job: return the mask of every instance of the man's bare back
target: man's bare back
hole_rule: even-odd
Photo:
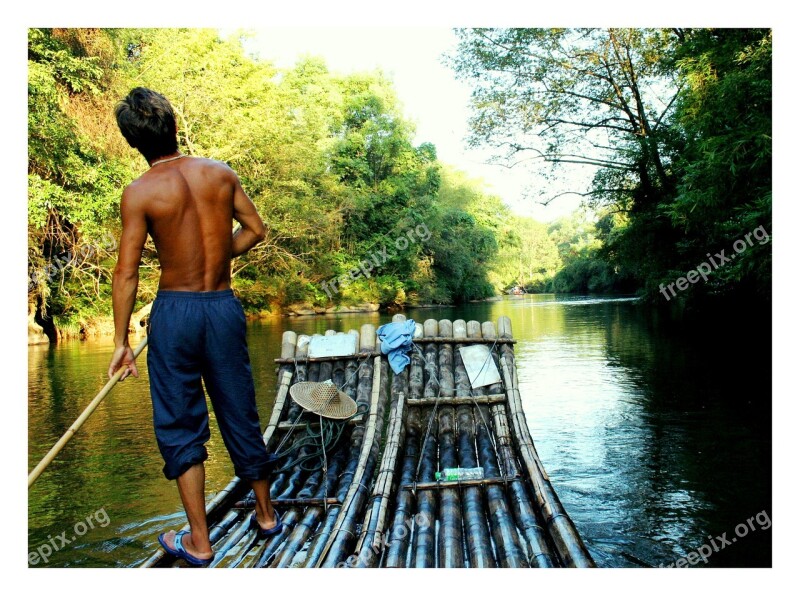
[[[235,173],[223,163],[208,159],[192,157],[184,157],[155,164],[139,178],[128,186],[123,194],[123,227],[143,221],[157,248],[161,271],[159,289],[186,291],[212,291],[230,288],[230,259],[250,248],[232,236],[231,229],[233,218],[240,222],[246,235],[251,234],[258,239],[263,238],[264,226],[252,203],[244,192]],[[126,212],[133,216],[131,221],[125,221]]]
[[[127,368],[121,378],[139,375],[128,340],[128,329],[137,291],[141,257],[148,234],[153,238],[158,253],[161,270],[159,289],[195,292],[217,291],[230,288],[230,259],[244,253],[265,238],[265,226],[255,207],[243,190],[235,172],[223,163],[208,159],[184,156],[176,152],[152,162],[151,168],[124,190],[120,206],[122,225],[119,254],[112,285],[116,347],[109,370],[110,377],[123,365]],[[235,234],[231,232],[233,219],[242,226]]]

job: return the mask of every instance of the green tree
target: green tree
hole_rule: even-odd
[[[103,94],[114,87],[117,78],[106,71],[115,63],[118,49],[111,37],[102,30],[31,29],[28,33],[28,140],[29,144],[28,209],[29,301],[37,306],[40,316],[47,320],[54,313],[60,316],[64,325],[79,325],[85,314],[96,314],[106,306],[114,243],[105,222],[115,214],[120,186],[131,172],[113,145],[106,147],[108,127],[94,114],[106,105]]]
[[[597,207],[620,213],[624,220],[608,227],[596,256],[609,262],[615,275],[635,278],[646,295],[659,300],[659,284],[672,282],[705,260],[710,252],[726,248],[761,226],[769,234],[771,210],[771,32],[763,29],[477,29],[459,31],[460,44],[451,62],[457,74],[473,83],[472,143],[494,146],[505,158],[562,165],[577,164],[595,168],[592,188],[573,190]],[[753,246],[732,264],[714,271],[705,283],[693,285],[680,300],[698,303],[721,297],[733,302],[738,294],[769,300],[771,276],[770,246],[761,244]],[[572,266],[570,279],[562,288],[599,276],[593,263]]]
[[[686,140],[676,164],[680,180],[674,200],[664,208],[674,227],[683,233],[684,239],[676,246],[680,250],[682,270],[692,268],[704,260],[709,250],[725,248],[762,225],[771,236],[772,160],[772,35],[770,30],[750,29],[707,29],[687,31],[676,58],[684,89],[678,105],[677,118]],[[756,244],[740,254],[728,265],[712,272],[709,283],[702,288],[702,293],[728,293],[740,288],[762,299],[768,299],[771,294],[771,248],[769,244]]]
[[[492,279],[495,286],[499,291],[506,291],[515,286],[521,286],[530,291],[543,291],[549,281],[561,267],[562,263],[556,243],[548,233],[548,226],[527,217],[509,216],[508,227],[499,238],[499,249],[492,266]]]
[[[469,179],[464,173],[445,167],[442,172],[442,182],[435,208],[428,223],[433,235],[427,244],[430,248],[430,264],[434,277],[422,301],[450,303],[484,298],[496,294],[490,279],[491,266],[498,249],[497,235],[509,210],[497,197],[485,194],[480,181]]]
[[[470,143],[494,146],[506,160],[590,166],[597,171],[595,188],[584,194],[588,196],[631,196],[636,187],[641,199],[655,201],[673,184],[664,154],[665,130],[678,92],[665,67],[665,56],[676,41],[669,31],[646,29],[468,29],[457,31],[460,41],[456,52],[450,62],[458,77],[473,83]]]

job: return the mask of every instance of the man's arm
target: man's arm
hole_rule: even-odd
[[[127,366],[128,370],[121,376],[122,381],[130,374],[139,377],[128,340],[128,330],[138,288],[140,260],[147,235],[147,226],[145,214],[139,201],[132,197],[130,190],[126,189],[122,196],[121,205],[122,233],[117,264],[114,270],[112,284],[112,296],[115,330],[115,351],[108,371],[110,378],[120,367]]]
[[[233,235],[232,250],[232,257],[240,256],[265,239],[266,235],[266,228],[253,203],[244,191],[236,174],[231,171],[235,181],[233,212],[234,219],[242,225]]]

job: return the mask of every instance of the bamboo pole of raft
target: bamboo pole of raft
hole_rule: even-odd
[[[376,357],[373,362],[373,379],[372,396],[369,414],[356,471],[347,494],[344,500],[336,523],[324,550],[318,566],[325,567],[334,567],[346,557],[348,548],[354,539],[357,520],[355,518],[367,496],[368,487],[364,483],[371,478],[377,459],[382,429],[384,396],[388,393],[388,363],[383,357]]]
[[[557,558],[548,542],[548,538],[526,487],[526,483],[520,478],[512,481],[507,489],[512,511],[517,525],[521,530],[527,551],[527,561],[533,567],[555,567]],[[512,477],[519,476],[519,471],[513,447],[512,434],[509,427],[507,412],[505,405],[491,407],[497,445],[498,455],[506,475]],[[496,330],[493,322],[485,322],[482,327],[474,321],[474,332],[492,340],[497,338]],[[490,386],[489,391],[499,391],[502,387],[502,383]],[[498,368],[502,371],[497,355],[493,353],[493,359]]]
[[[114,374],[100,391],[62,436],[29,474],[28,479],[28,487],[29,489],[41,474],[52,462],[58,454],[91,415],[112,389],[117,384],[124,373],[128,370],[127,367],[122,367]],[[133,349],[133,360],[137,358],[147,344],[147,336]]]
[[[329,380],[333,380],[333,369],[334,361],[321,361],[319,364],[319,377],[318,381],[323,382]],[[329,337],[335,335],[335,331],[331,330],[326,330],[324,336]]]
[[[438,566],[446,568],[461,568],[465,566],[464,558],[463,535],[461,508],[461,495],[457,488],[446,488],[441,491],[439,499]],[[455,411],[452,404],[438,407],[439,468],[458,468],[458,459],[456,450]],[[453,344],[444,342],[439,348],[439,368],[440,396],[451,399],[455,394],[453,363]],[[453,337],[453,322],[443,318],[439,323],[439,336],[445,339]]]
[[[307,365],[306,367],[307,381],[312,382],[318,382],[321,380],[319,376],[320,372],[320,362],[310,361],[306,358]],[[302,408],[292,400],[291,405],[296,408],[298,412],[302,411]],[[296,414],[290,410],[288,418],[292,421],[296,418]],[[314,334],[309,341],[315,337],[320,337],[320,334]],[[308,352],[306,348],[306,356]]]
[[[314,530],[318,525],[327,508],[322,504],[315,504],[306,508],[303,516],[286,539],[284,545],[269,566],[273,568],[280,568],[291,567]],[[316,489],[314,500],[323,500],[327,486],[333,486],[344,462],[346,450],[339,450],[332,457],[329,464],[327,477],[319,485]],[[340,502],[330,498],[327,506],[335,505],[340,506]]]
[[[282,519],[285,529],[279,534],[270,538],[260,545],[253,549],[248,549],[232,562],[231,566],[263,567],[269,565],[286,541],[294,532],[295,526],[302,521],[301,512],[304,506],[300,505],[289,508],[282,513]],[[320,496],[325,497],[326,483],[327,477],[321,469],[309,475],[299,460],[287,473],[276,479],[271,492],[277,494],[277,498],[291,498],[295,495],[305,494],[310,496],[316,488],[322,485],[322,492]],[[319,363],[317,375],[320,381],[331,379],[336,383],[338,377],[337,387],[343,382],[344,364],[333,361]],[[312,454],[313,449],[310,445],[306,445],[297,453],[297,457],[301,459]],[[335,330],[326,330],[325,336],[337,335]],[[307,352],[299,354],[305,356],[307,362]]]
[[[493,484],[485,487],[487,508],[493,540],[496,546],[498,565],[505,568],[528,567],[527,558],[522,547],[517,529],[511,514],[504,486]],[[490,421],[488,413],[488,406],[476,406],[476,443],[478,450],[479,462],[487,476],[496,477],[501,475],[491,437],[491,431],[483,421]]]
[[[485,513],[485,500],[483,491],[477,486],[467,486],[463,491],[463,520],[469,566],[476,568],[496,567],[492,548],[490,534]],[[459,465],[463,468],[473,468],[478,466],[475,443],[475,424],[472,407],[463,403],[455,410],[458,430],[458,443]],[[460,343],[456,346],[456,363],[455,372],[456,394],[459,398],[466,398],[472,394],[472,388],[459,349],[464,344]],[[454,336],[459,340],[472,331],[473,337],[479,337],[462,320],[454,321]]]
[[[501,360],[502,372],[509,397],[509,407],[515,442],[530,477],[535,496],[551,537],[564,564],[573,567],[594,567],[595,565],[572,521],[564,509],[552,485],[536,452],[522,407],[512,349],[505,344],[501,349]],[[498,333],[503,337],[511,337],[511,323],[509,317],[501,317],[498,321]]]
[[[348,457],[343,470],[339,476],[335,490],[337,499],[344,503],[355,475],[363,444],[364,428],[369,418],[355,427],[350,434],[349,442]],[[302,567],[317,567],[321,562],[326,549],[329,548],[329,539],[338,520],[342,506],[330,506],[325,513],[325,516],[308,548],[306,559],[302,562]],[[360,362],[357,373],[358,379],[356,402],[360,404],[369,404],[373,382],[373,358],[368,358]],[[370,324],[363,324],[360,331],[360,347],[363,352],[375,352],[376,340],[375,327]]]
[[[308,374],[308,353],[310,341],[310,336],[302,334],[297,336],[297,343],[295,355],[291,360],[294,364],[294,372],[295,382],[303,382],[307,380]]]
[[[357,360],[353,359],[348,359],[344,360],[345,367],[344,372],[345,380],[342,389],[346,394],[353,398],[357,397],[358,371],[359,364]],[[360,333],[355,330],[351,330],[347,333],[353,335],[355,339],[356,352],[360,352],[361,348],[360,337]]]
[[[297,339],[296,351],[292,358],[295,363],[294,368],[294,384],[311,380],[311,368],[313,368],[318,372],[319,365],[314,366],[309,363],[308,355],[311,337],[307,335],[299,335]],[[290,398],[285,419],[290,423],[294,421],[301,410],[300,406]]]
[[[481,338],[464,338],[460,343],[469,345],[476,344],[516,344],[517,340],[510,338],[499,338],[495,340],[494,339],[490,340]],[[419,343],[424,344],[428,343],[445,344],[453,344],[453,338],[437,337],[429,338],[425,337],[416,341]]]
[[[408,558],[415,503],[415,495],[410,491],[397,491],[394,503],[394,508],[388,528],[386,551],[383,560],[383,566],[390,568],[399,568],[406,567]],[[421,411],[418,409],[408,410],[405,426],[405,443],[399,453],[398,457],[401,467],[400,484],[413,483],[420,449],[420,421]]]
[[[280,384],[284,372],[289,371],[293,368],[290,363],[295,357],[296,351],[298,344],[298,336],[296,332],[289,330],[283,332],[281,343],[281,359],[287,362],[278,368],[277,383]]]
[[[495,544],[497,562],[499,566],[515,568],[528,566],[515,523],[511,515],[506,493],[503,486],[495,485],[485,486],[486,503],[491,533]],[[478,405],[474,409],[475,437],[479,464],[484,468],[484,472],[487,477],[497,477],[503,475],[499,467],[493,439],[493,429],[489,427],[491,420],[487,405]],[[487,392],[484,387],[472,392],[478,395]]]
[[[436,529],[435,525],[438,496],[438,491],[423,490],[416,493],[416,509],[414,533],[411,551],[411,567],[424,568],[434,567],[436,563]],[[438,438],[438,421],[431,407],[422,418],[422,440],[418,465],[419,477],[415,477],[414,481],[432,482],[437,468]],[[438,366],[438,343],[430,342],[425,345],[424,353],[425,361],[425,384],[424,393],[425,397],[435,397],[439,395]],[[438,336],[438,321],[429,318],[423,325],[424,339]]]
[[[415,495],[408,491],[398,491],[394,503],[394,508],[388,528],[387,545],[383,565],[389,568],[406,567],[408,558],[415,503]],[[400,484],[414,482],[421,444],[421,437],[425,431],[422,421],[422,408],[413,408],[408,411],[403,429],[405,436],[405,443],[399,451],[398,462],[401,466]],[[408,405],[422,398],[424,388],[424,366],[422,357],[417,349],[412,349],[410,356],[408,390]],[[419,341],[424,332],[421,324],[415,323],[414,342]]]
[[[285,434],[274,450],[278,452],[278,445],[282,453],[293,453],[298,448],[294,445],[303,437],[302,432],[296,433],[290,429],[303,428],[303,421],[299,418],[304,410],[292,399],[287,399],[285,409],[286,415],[279,415],[276,431],[286,430],[290,435],[290,440],[288,445],[283,444],[288,440]],[[279,466],[273,474],[270,484],[270,496],[279,497],[283,492],[292,475],[292,470],[281,470],[286,466],[287,461],[279,462]],[[298,366],[294,368],[297,375],[296,382],[300,382],[305,375],[307,381],[316,381],[319,374],[319,364],[312,364],[307,367],[300,365],[298,360]],[[301,453],[299,452],[293,457],[300,457]],[[273,411],[273,417],[276,413],[277,406]],[[302,453],[308,454],[308,449]]]
[[[286,402],[289,389],[292,383],[292,371],[283,372],[279,387],[268,424],[266,426],[262,437],[266,446],[270,448],[270,443],[275,432],[279,425],[279,422]]]
[[[335,386],[339,388],[351,398],[356,395],[356,381],[355,377],[348,379],[345,372],[347,365],[349,364],[351,370],[355,370],[354,361],[347,361],[337,357],[337,359],[331,363],[332,368],[331,379]],[[356,350],[358,350],[358,344],[356,344]]]
[[[309,363],[318,362],[331,362],[339,360],[358,360],[362,359],[366,356],[378,356],[382,354],[379,351],[369,352],[370,353],[360,352],[351,355],[335,356],[328,356],[308,357],[304,360]],[[293,359],[275,358],[274,361],[277,364],[292,364],[296,361]]]
[[[408,385],[409,366],[393,376],[390,391],[390,414],[384,447],[375,482],[370,499],[370,504],[361,527],[361,532],[355,547],[356,555],[347,558],[347,565],[353,567],[374,567],[381,552],[381,538],[385,526],[389,500],[392,490],[392,481],[396,470],[398,453],[404,432],[402,419],[405,411],[405,404]],[[392,323],[402,323],[407,320],[403,314],[395,314],[392,319]]]
[[[327,498],[314,496],[310,497],[298,497],[289,498],[272,498],[271,501],[275,507],[310,506],[319,506],[340,504],[337,499],[330,497]],[[255,504],[255,500],[251,498],[236,503],[233,507],[245,509],[251,509]],[[308,486],[306,484],[305,490]]]
[[[282,342],[281,358],[284,362],[278,369],[279,380],[283,370],[294,370],[295,383],[306,381],[315,380],[310,378],[312,369],[317,370],[318,366],[308,364],[308,350],[311,337],[304,335],[298,336],[294,331],[288,330],[283,333]],[[288,399],[286,419],[292,423],[302,411],[302,409],[297,403]]]
[[[514,455],[512,439],[504,405],[492,407],[492,418],[494,422],[499,453],[506,475],[513,478],[507,488],[508,496],[517,525],[523,535],[527,549],[527,559],[531,567],[547,568],[556,567],[556,556],[551,552],[551,548],[547,540],[547,534],[537,515],[524,481],[519,477],[519,469]]]
[[[508,397],[504,394],[499,395],[484,395],[473,397],[464,397],[458,396],[450,398],[422,398],[411,403],[409,405],[413,407],[420,407],[436,405],[438,403],[439,406],[460,406],[464,405],[469,406],[477,404],[492,405],[506,402]],[[460,356],[455,355],[456,362]]]
[[[356,549],[358,553],[356,566],[363,567],[374,567],[381,552],[382,539],[387,520],[389,504],[392,493],[393,482],[399,460],[398,455],[402,449],[405,427],[404,423],[405,406],[406,400],[404,391],[398,391],[389,424],[386,443],[381,463],[372,496],[372,507],[366,516],[362,532]]]

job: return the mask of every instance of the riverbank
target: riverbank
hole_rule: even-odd
[[[77,323],[62,326],[52,323],[48,325],[36,315],[34,305],[29,305],[28,322],[28,345],[46,344],[69,340],[83,340],[114,335],[113,316],[90,317]],[[288,318],[348,314],[384,312],[389,313],[398,312],[406,308],[432,308],[446,306],[433,304],[417,305],[381,305],[377,303],[362,303],[350,305],[334,305],[326,307],[312,304],[308,302],[298,302],[282,307],[276,306],[271,310],[263,310],[245,313],[248,321],[255,321],[286,317]],[[152,302],[134,313],[131,318],[131,328],[143,332]]]
[[[410,309],[430,309],[454,307],[454,304],[392,304],[384,305],[369,302],[347,305],[343,304],[327,306],[323,306],[304,301],[281,306],[275,304],[271,310],[246,311],[246,319],[251,322],[283,318],[297,318],[378,312],[392,314]],[[28,345],[37,345],[72,340],[84,340],[112,336],[114,332],[113,316],[90,317],[68,325],[61,326],[50,321],[50,325],[35,315],[35,307],[29,304],[28,323]],[[144,332],[144,326],[151,307],[152,302],[134,313],[131,318],[131,328],[138,331],[137,336]],[[503,302],[505,300],[522,300],[539,294],[533,293],[517,295],[498,295],[476,300],[469,300],[471,304]],[[626,297],[630,295],[600,294],[591,296],[603,299]]]

